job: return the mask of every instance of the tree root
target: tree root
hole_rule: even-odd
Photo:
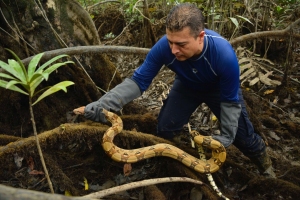
[[[164,178],[158,178],[140,181],[130,183],[107,189],[102,191],[96,192],[82,197],[96,198],[100,198],[123,191],[140,187],[158,184],[162,183],[177,182],[188,182],[202,185],[203,183],[200,181],[189,178],[183,177],[168,177]]]

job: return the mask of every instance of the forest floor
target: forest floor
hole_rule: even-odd
[[[176,160],[166,157],[158,157],[147,159],[131,165],[130,173],[124,173],[125,168],[129,167],[123,163],[117,163],[107,156],[100,145],[102,136],[111,124],[104,125],[87,121],[82,116],[77,117],[70,115],[67,123],[52,130],[41,133],[40,138],[44,151],[45,158],[56,193],[61,194],[70,194],[74,196],[81,196],[123,184],[152,178],[173,177],[187,177],[202,181],[204,183],[198,186],[192,183],[164,183],[125,191],[105,198],[112,199],[220,199],[210,185],[205,174],[200,174],[190,169]],[[279,90],[274,90],[271,94],[266,94],[268,88],[257,91],[250,89],[244,89],[244,96],[247,103],[250,117],[258,133],[265,139],[277,178],[271,179],[260,175],[255,165],[236,148],[231,145],[227,150],[227,158],[220,170],[212,174],[216,183],[223,195],[231,199],[297,199],[300,191],[300,144],[299,137],[300,125],[299,120],[300,92],[299,83],[290,81],[290,86],[285,88],[285,98],[274,103],[274,98],[282,98]],[[121,117],[124,124],[124,129],[115,139],[115,143],[123,149],[133,149],[148,146],[159,143],[168,143],[178,147],[196,157],[199,156],[196,150],[192,148],[188,140],[166,141],[151,134],[155,134],[156,118],[162,104],[162,100],[166,97],[174,79],[174,73],[167,69],[162,69],[153,82],[149,89],[139,98],[124,108],[124,113]],[[31,137],[27,139],[18,140],[0,148],[2,174],[0,181],[2,184],[20,188],[49,192],[48,186],[42,174],[38,156],[35,149],[35,139]],[[213,117],[206,105],[201,105],[193,114],[190,120],[191,127],[205,135],[209,135],[218,131],[218,122]],[[124,56],[111,57],[120,61],[115,60],[124,78],[128,76],[133,70],[127,62],[134,60],[139,61],[138,57]],[[8,150],[17,148],[23,149],[19,155],[15,154],[13,163]],[[88,189],[84,188],[88,185]]]

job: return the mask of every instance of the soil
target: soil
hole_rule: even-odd
[[[53,185],[56,193],[66,195],[81,196],[126,183],[153,178],[168,177],[188,177],[202,181],[203,185],[197,185],[190,183],[166,183],[129,190],[106,197],[106,199],[187,199],[220,199],[210,184],[205,174],[200,174],[192,170],[176,160],[166,157],[155,157],[132,164],[130,173],[123,173],[126,165],[114,161],[105,154],[101,146],[101,139],[105,131],[109,128],[110,124],[102,124],[89,121],[80,116],[69,113],[64,123],[57,127],[40,133],[39,138]],[[266,87],[262,84],[251,87],[243,84],[243,92],[249,114],[257,133],[264,138],[277,178],[271,179],[260,175],[255,165],[236,148],[231,145],[227,150],[227,158],[221,169],[212,175],[220,191],[230,199],[245,199],[249,200],[268,199],[274,200],[285,199],[298,199],[300,192],[300,113],[300,83],[287,77],[287,83],[283,86]],[[124,130],[113,140],[117,146],[127,149],[134,149],[160,143],[167,143],[172,144],[197,157],[199,156],[197,151],[191,147],[189,140],[183,136],[180,140],[168,141],[155,136],[156,124],[156,118],[162,104],[162,100],[166,97],[174,79],[174,74],[164,67],[157,76],[148,90],[139,98],[124,107],[121,117],[124,124]],[[12,187],[45,192],[49,193],[49,188],[42,172],[42,168],[33,137],[23,138],[16,136],[1,134],[0,139],[0,183]],[[204,135],[209,135],[218,131],[218,123],[205,105],[201,105],[190,118],[191,127]],[[130,76],[135,68],[145,59],[135,55],[112,55],[108,57],[117,66],[122,78]],[[299,77],[299,63],[294,63],[294,70],[289,73],[289,77],[294,78]],[[126,43],[127,37],[120,37],[118,45]],[[118,34],[122,29],[114,28],[113,33]],[[274,72],[274,77],[278,76],[282,79],[282,74]],[[183,134],[188,134],[186,126]],[[131,45],[134,41],[130,37]],[[123,24],[122,20],[117,22]]]

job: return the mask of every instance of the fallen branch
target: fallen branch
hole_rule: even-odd
[[[81,54],[90,53],[118,53],[135,54],[139,54],[146,55],[149,51],[151,49],[143,48],[132,47],[122,46],[105,46],[97,45],[99,46],[94,45],[96,46],[80,46],[64,48],[48,51],[44,52],[44,54],[42,58],[42,60],[48,60],[58,55],[65,54],[69,55],[69,56]],[[25,65],[29,63],[33,56],[27,58],[22,60],[22,61]]]
[[[16,188],[11,187],[3,185],[0,185],[0,195],[1,193],[0,199],[4,200],[9,199],[19,200],[23,199],[30,200],[35,200],[39,199],[48,200],[54,200],[52,199],[59,200],[91,200],[91,198],[75,197],[70,197],[58,194],[53,194],[36,191],[26,189]]]
[[[292,36],[293,38],[298,39],[300,40],[300,34],[296,34],[291,31],[293,27],[300,23],[300,19],[297,20],[291,24],[286,28],[282,30],[270,31],[268,31],[256,32],[244,35],[231,40],[230,41],[231,45],[235,46],[236,44],[250,40],[251,40],[268,37],[272,37],[281,38],[288,37]]]
[[[140,181],[130,183],[118,186],[104,190],[98,192],[92,193],[88,195],[83,196],[82,198],[93,198],[97,199],[100,198],[113,194],[131,189],[152,185],[154,185],[162,183],[175,182],[188,182],[202,185],[204,183],[203,182],[189,178],[185,177],[167,177],[165,178],[159,178],[151,179]]]

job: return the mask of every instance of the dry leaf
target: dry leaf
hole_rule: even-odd
[[[22,166],[22,162],[24,158],[20,156],[16,153],[14,155],[14,161],[17,166],[17,168],[20,168]]]
[[[131,173],[132,167],[130,163],[125,163],[123,169],[124,176],[127,176]]]
[[[31,175],[44,175],[44,172],[35,170],[33,170],[28,173]]]
[[[34,170],[34,162],[32,157],[31,156],[27,159],[27,163],[29,170],[30,168],[30,171]]]
[[[85,190],[88,190],[89,188],[87,179],[84,177],[82,178],[84,178],[84,182]]]
[[[263,93],[266,95],[266,94],[270,94],[274,92],[274,90],[267,90]]]
[[[72,196],[71,192],[67,190],[65,192],[65,196]]]

